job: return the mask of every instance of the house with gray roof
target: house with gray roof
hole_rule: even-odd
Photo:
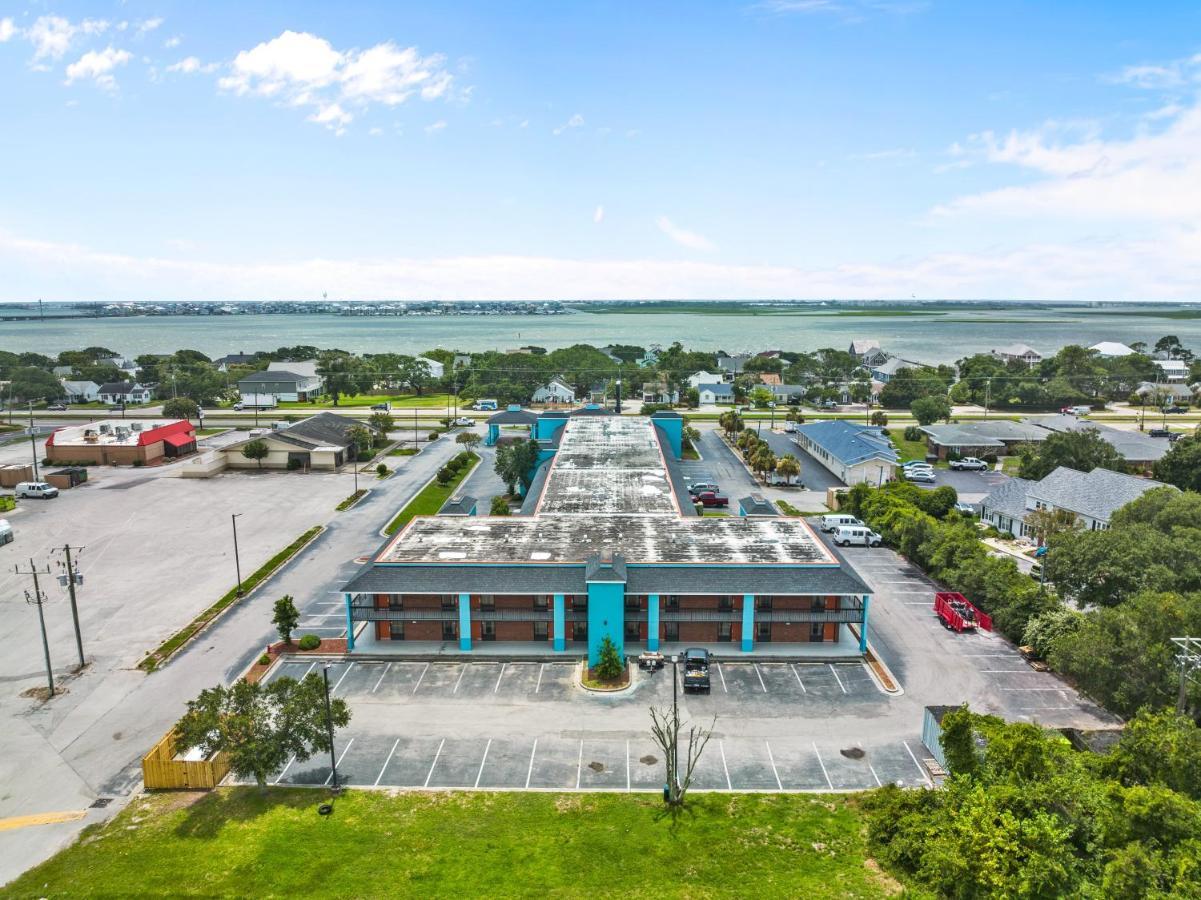
[[[1014,343],[1002,347],[994,348],[990,354],[1004,362],[1018,361],[1032,368],[1040,363],[1043,358],[1042,354],[1025,343]]]
[[[61,383],[65,392],[67,402],[74,403],[82,403],[93,402],[98,399],[100,387],[95,382],[88,380],[62,380]]]
[[[899,357],[890,357],[883,361],[871,366],[870,370],[872,378],[882,383],[886,384],[903,369],[916,369],[929,368],[925,364]]]
[[[1127,463],[1146,470],[1167,453],[1171,445],[1166,437],[1154,437],[1139,431],[1123,429],[1068,415],[1061,414],[1023,419],[1024,423],[1032,424],[1052,432],[1079,431],[1090,428],[1120,453]]]
[[[878,485],[893,479],[898,460],[895,449],[879,427],[852,423],[845,420],[823,420],[797,426],[793,439],[796,444],[846,485],[862,482]]]
[[[226,467],[246,469],[335,470],[354,458],[350,433],[355,427],[363,427],[376,434],[378,430],[365,422],[328,412],[323,412],[302,421],[272,430],[263,429],[260,433],[251,432],[247,440],[224,446],[217,451],[224,456]],[[268,453],[261,461],[248,458],[241,451],[255,439],[267,445]]]
[[[316,361],[294,361],[290,362],[271,362],[266,370],[251,373],[238,381],[238,388],[244,402],[260,406],[262,397],[273,397],[276,401],[305,402],[315,398],[322,392],[323,379],[316,373]]]
[[[920,431],[925,434],[930,453],[944,460],[950,456],[983,456],[988,454],[1003,455],[1011,454],[1019,445],[1040,443],[1050,434],[1047,430],[1034,424],[1003,419],[955,423],[940,423],[920,427]]]
[[[721,383],[701,384],[697,386],[700,405],[712,405],[722,403],[734,403],[734,393],[732,384],[723,382]]]
[[[888,356],[882,349],[878,340],[872,339],[856,339],[851,342],[848,351],[850,355],[856,357],[860,364],[870,367],[882,363],[887,360]]]

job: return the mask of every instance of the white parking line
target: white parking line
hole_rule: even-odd
[[[535,692],[536,693],[540,692],[540,687],[545,667],[545,663],[541,663],[539,669],[538,677]]]
[[[724,669],[719,663],[717,666],[722,684],[723,688],[723,692],[729,693],[724,676]]]
[[[626,743],[626,765],[627,787],[627,792],[631,791],[631,773],[630,762],[629,741],[627,738]]]
[[[493,739],[488,739],[479,768],[477,773],[477,777],[474,784],[474,788],[478,788],[482,775],[492,740]]]
[[[397,738],[392,747],[379,774],[375,780],[372,786],[378,786],[391,759],[392,758],[399,743],[399,738]]]
[[[446,739],[444,737],[440,742],[434,758],[424,783],[422,787],[428,787],[430,781]]]
[[[798,670],[796,669],[796,665],[792,663],[791,667],[801,688],[803,693],[807,695],[807,690],[805,687]]]
[[[372,690],[372,693],[375,693],[390,669],[391,665],[390,662],[385,666],[384,670]]]
[[[529,789],[531,781],[538,740],[535,738],[533,745],[526,779],[525,788]]]
[[[753,666],[756,673],[760,682],[763,692],[766,693],[767,689],[761,673],[756,662]]]
[[[815,742],[811,742],[813,750],[821,768],[824,776],[829,788],[833,790],[833,785],[816,744]]]
[[[354,666],[355,662],[351,662],[337,682],[331,692],[331,693],[336,693],[342,682],[346,677]]]
[[[873,766],[869,762],[868,764],[869,770],[873,776],[876,782],[878,787],[882,787],[882,783],[880,779]]]
[[[1007,658],[1012,659],[1016,658],[1016,655],[1012,653],[995,653],[969,654],[965,653],[960,655],[967,659],[976,658]]]
[[[724,748],[724,742],[719,739],[719,747],[721,754],[723,769],[727,783],[727,788],[732,791],[732,784],[729,773]]]
[[[997,688],[1001,692],[1040,692],[1053,691],[1062,693],[1066,690],[1061,687],[1026,687],[1022,688]]]
[[[915,766],[928,786],[933,787],[933,783],[924,767],[920,764],[907,742],[902,741],[903,745],[913,761]]]
[[[844,694],[849,693],[838,674],[833,664],[828,664],[830,669],[837,681]]]
[[[496,683],[494,687],[494,694],[497,693],[507,666],[507,662],[502,664]]]
[[[344,757],[353,743],[354,739],[353,736],[347,743],[340,754],[338,756],[335,765],[340,765]],[[324,782],[327,786],[331,782],[333,774],[333,769]]]
[[[980,673],[985,674],[1012,673],[1022,673],[1039,674],[1028,668],[1023,669],[995,670],[979,670]]]
[[[581,781],[582,765],[583,739],[581,739],[579,743],[579,753],[577,763],[577,770],[576,789],[579,790]]]
[[[414,695],[416,693],[429,667],[429,663],[425,663],[424,667],[419,678],[415,684],[413,691]]]
[[[778,785],[778,789],[782,791],[783,789],[781,781],[774,761],[774,757],[771,750],[769,742],[765,740],[765,746],[767,750],[772,770]]]
[[[470,665],[472,664],[468,663],[463,665],[458,678],[452,691],[453,694],[457,694],[457,691],[459,687],[467,669]]]

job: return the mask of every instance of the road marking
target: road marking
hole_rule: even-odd
[[[538,740],[535,738],[533,745],[526,779],[525,788],[529,790],[532,776],[532,771],[534,763]]]
[[[335,765],[340,765],[344,757],[353,743],[354,738],[350,738],[342,751],[337,758]],[[331,782],[334,770],[331,770],[324,783],[327,785]]]
[[[473,787],[478,789],[492,740],[493,739],[488,739],[479,768],[477,773],[477,777]]]
[[[86,814],[86,810],[77,810],[75,811],[53,812],[11,817],[0,819],[0,831],[14,830],[31,826],[62,823],[82,819]]]
[[[577,763],[577,769],[576,790],[579,790],[580,786],[582,770],[583,739],[581,739],[579,743],[579,751]]]
[[[844,694],[849,693],[838,674],[833,664],[828,664],[830,669],[837,681]]]
[[[468,663],[464,664],[457,679],[452,693],[456,694],[459,687],[467,669],[471,665]]]
[[[724,667],[719,664],[717,666],[721,680],[723,688],[723,692],[729,693],[724,676]],[[674,671],[674,665],[673,668]]]
[[[767,689],[761,673],[756,662],[753,666],[756,673],[760,682],[763,692],[766,693]]]
[[[424,667],[420,676],[415,685],[412,693],[416,693],[429,667],[429,663],[425,663]]]
[[[539,669],[538,677],[535,692],[536,693],[540,692],[540,687],[545,667],[545,663],[541,663]]]
[[[278,785],[288,770],[295,760],[297,756],[293,755],[285,766],[278,775],[273,783]]]
[[[732,791],[732,784],[729,773],[724,750],[724,742],[719,739],[719,747],[721,754],[723,769],[727,783],[727,789]]]
[[[781,781],[774,761],[774,757],[771,750],[769,742],[765,740],[765,746],[767,750],[772,770],[778,785],[778,789],[782,791],[783,789]]]
[[[1019,673],[1040,674],[1031,669],[1027,668],[1026,669],[1006,670],[977,670],[983,674],[1014,673]]]
[[[1023,688],[999,688],[998,690],[1002,692],[1040,692],[1053,691],[1063,693],[1066,689],[1059,687],[1025,687]]]
[[[399,743],[399,738],[397,738],[392,747],[379,774],[375,780],[372,786],[378,786],[391,759],[392,758]]]
[[[445,739],[444,737],[440,742],[436,752],[435,756],[423,785],[423,787],[428,787],[428,786],[444,745]]]
[[[630,764],[629,741],[627,738],[626,743],[626,765],[627,787],[627,792],[631,791],[631,775]]]
[[[910,748],[907,742],[902,741],[903,745],[925,781],[930,787],[934,786],[932,781],[924,767],[921,766],[913,752]]]
[[[833,786],[826,767],[815,742],[811,742],[813,750],[821,767],[824,776],[829,788],[832,790]]]
[[[876,782],[878,787],[882,787],[882,783],[880,779],[873,766],[869,762],[868,764],[869,770],[873,776]]]
[[[336,693],[342,682],[349,673],[356,663],[351,662],[337,682],[331,692],[332,693]]]
[[[995,653],[973,654],[966,654],[960,654],[964,658],[972,659],[973,658],[1006,658],[1011,659],[1015,658],[1015,654],[1011,653]]]
[[[798,670],[796,668],[796,664],[791,664],[792,670],[801,688],[803,694],[807,694],[807,690],[805,687]]]
[[[379,679],[373,688],[371,693],[375,693],[390,669],[391,663],[389,662],[385,667],[385,668]]]
[[[494,687],[494,694],[497,693],[507,666],[507,662],[504,662],[501,667],[496,684]]]
[[[931,607],[931,603],[927,600],[922,601],[900,601],[904,605],[910,605],[926,607]]]

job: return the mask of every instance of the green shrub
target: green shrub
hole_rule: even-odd
[[[135,467],[141,467],[145,465],[145,460],[138,458],[133,460],[132,465]]]
[[[432,442],[433,441],[437,440],[440,434],[438,431],[431,431],[428,436],[428,440]]]
[[[606,635],[603,639],[599,654],[598,662],[594,668],[595,675],[600,679],[606,681],[614,681],[621,677],[625,669],[625,662],[611,639]]]
[[[298,644],[300,650],[305,651],[317,649],[321,645],[321,640],[317,635],[311,634],[307,634],[302,636]]]
[[[504,496],[497,495],[492,498],[490,508],[489,514],[493,516],[509,516],[511,512],[508,502]]]
[[[286,467],[288,471],[293,471],[301,468],[302,464],[300,460],[296,458],[290,458],[287,463]]]
[[[260,657],[258,661],[259,665],[269,665],[271,661],[271,656],[267,653],[263,653]]]
[[[921,441],[923,438],[923,434],[918,426],[911,425],[904,428],[904,439],[907,441]]]
[[[445,466],[437,472],[436,479],[439,484],[445,486],[454,478],[455,473]]]
[[[382,462],[376,465],[376,472],[378,477],[382,478],[387,475],[389,471],[386,465]]]

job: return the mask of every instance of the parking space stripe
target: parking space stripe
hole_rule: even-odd
[[[545,668],[545,663],[540,663],[539,670],[535,693],[539,693],[544,670]]]
[[[538,741],[536,737],[533,743],[526,781],[525,788],[528,789],[531,781]]]
[[[764,740],[772,770],[778,785],[778,789],[782,791],[783,789],[781,781],[774,761],[774,757],[771,750],[769,741]]]
[[[912,760],[915,766],[919,771],[927,785],[933,788],[933,783],[924,767],[919,762],[907,742],[903,741],[902,743]]]
[[[579,743],[579,753],[577,763],[577,770],[576,789],[579,790],[581,781],[582,767],[583,739],[581,739]]]
[[[354,666],[355,662],[351,662],[337,682],[331,692],[332,693],[336,693],[342,682],[346,677]]]
[[[767,689],[761,673],[756,662],[753,666],[756,673],[760,682],[763,692],[766,693]]]
[[[983,674],[1015,673],[1026,673],[1037,674],[1032,669],[1027,668],[1023,669],[995,670],[978,670]]]
[[[507,662],[502,664],[496,683],[494,687],[494,693],[497,693],[507,666]]]
[[[392,747],[378,775],[373,784],[373,786],[378,786],[397,748],[400,739],[397,738]]]
[[[452,691],[452,694],[456,694],[459,687],[467,669],[472,664],[468,663],[463,665],[463,667]]]
[[[434,758],[424,783],[422,787],[428,787],[434,770],[439,758],[445,742],[445,738],[441,739]]]
[[[882,783],[879,777],[871,763],[868,763],[868,767],[875,780],[878,787],[882,787]]]
[[[729,693],[724,676],[724,669],[719,663],[717,666],[719,673],[723,688],[723,692]]]
[[[820,753],[815,742],[811,742],[813,750],[821,768],[824,776],[829,788],[833,790],[833,785]]]
[[[719,748],[721,755],[723,769],[727,783],[727,789],[732,790],[732,784],[729,773],[724,748],[724,742],[719,739]]]
[[[478,788],[486,762],[492,740],[490,737],[486,744],[485,748],[477,774],[477,776],[474,784],[474,788]]]
[[[828,664],[830,669],[844,694],[848,693],[846,688],[844,684],[838,674],[833,664]]]
[[[417,681],[414,686],[412,693],[416,693],[421,684],[424,677],[429,668],[429,663],[425,663],[424,667]]]
[[[350,748],[354,741],[354,737],[351,737],[337,758],[336,765],[340,765],[343,759]],[[332,768],[330,773],[327,777],[324,783],[328,786],[332,779],[334,770]]]
[[[384,669],[372,690],[372,693],[375,693],[390,669],[391,663],[389,662]]]
[[[807,694],[807,691],[795,664],[792,664],[791,667],[803,693]]]

